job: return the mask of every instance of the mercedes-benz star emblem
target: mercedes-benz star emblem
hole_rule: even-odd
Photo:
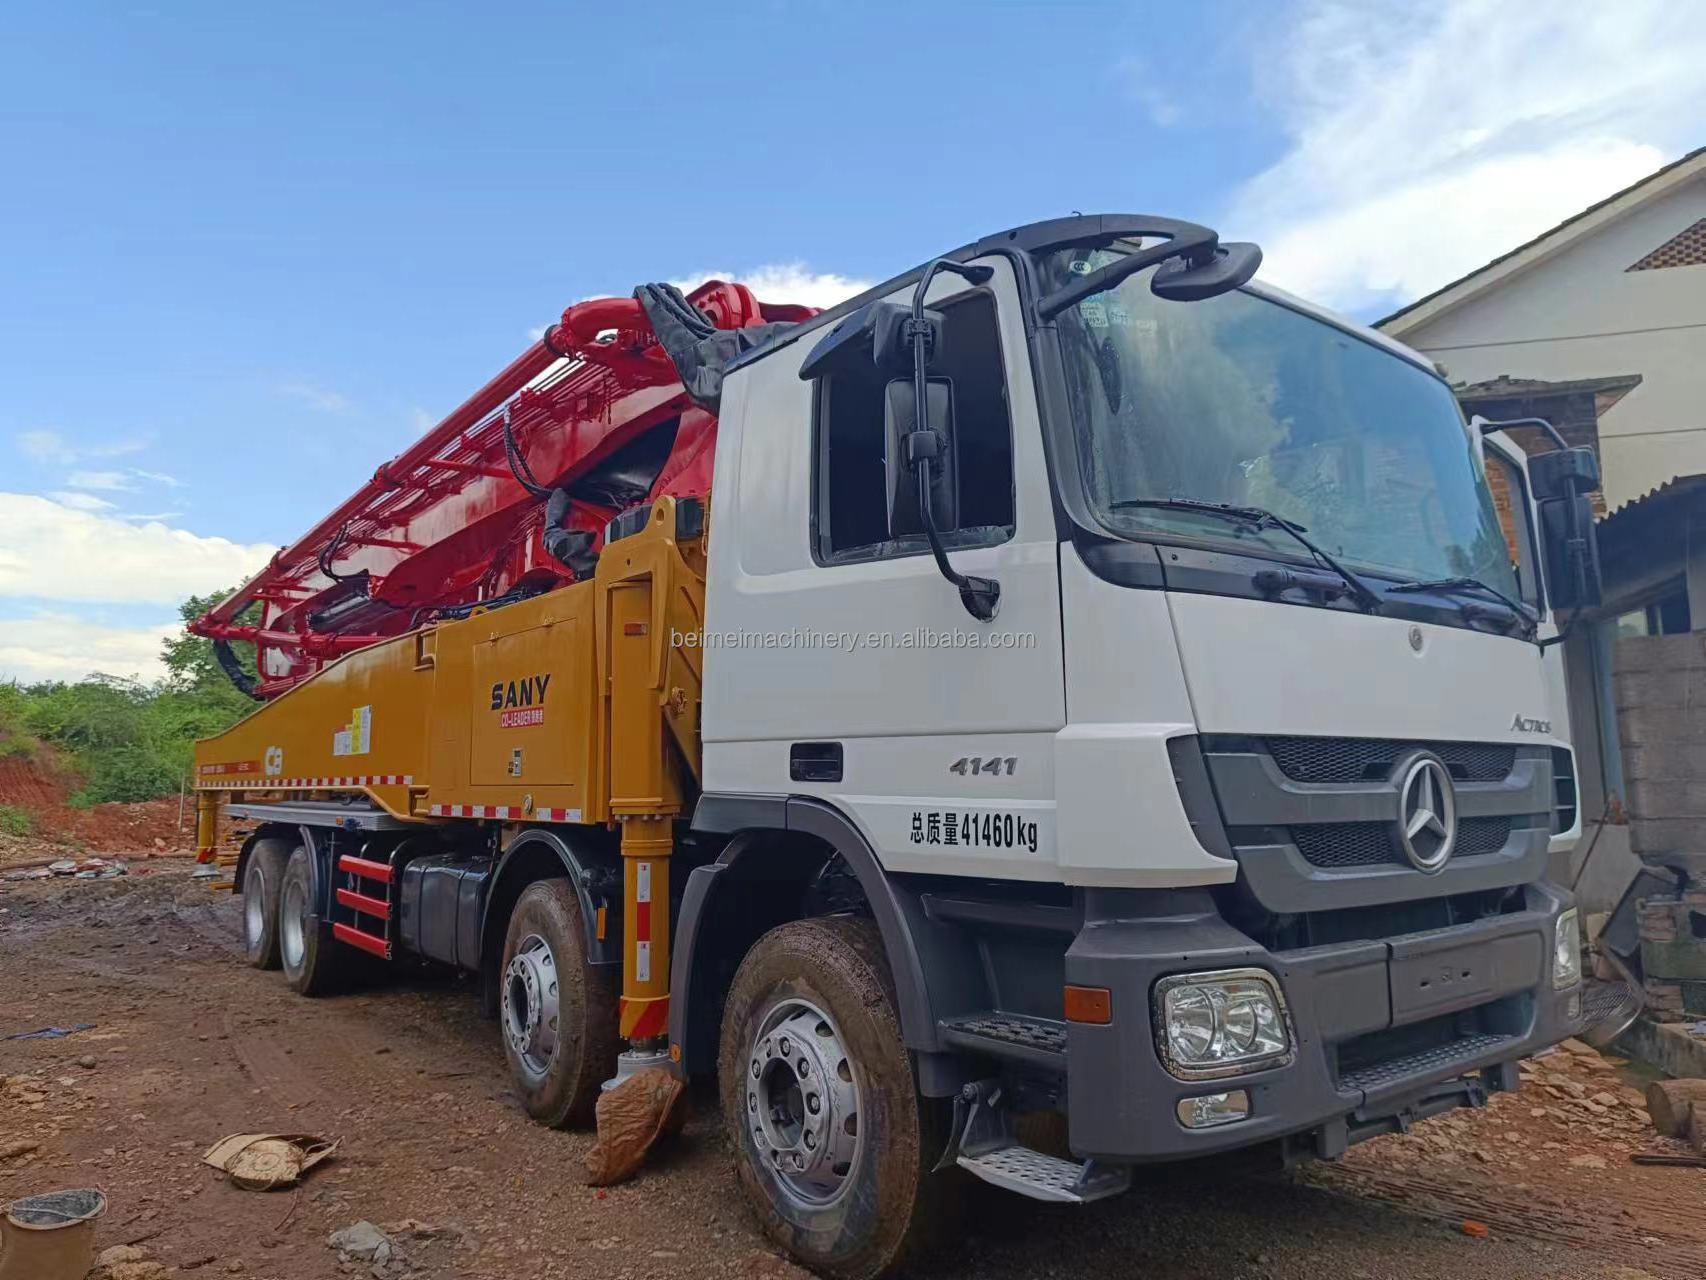
[[[1397,834],[1406,857],[1418,870],[1430,873],[1438,871],[1450,856],[1455,842],[1457,819],[1454,787],[1447,767],[1437,756],[1421,753],[1410,758],[1402,768],[1399,782]]]

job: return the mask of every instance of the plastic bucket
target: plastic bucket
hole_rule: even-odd
[[[83,1280],[94,1263],[95,1220],[106,1211],[107,1203],[101,1191],[90,1188],[38,1194],[11,1202],[0,1219],[0,1280]]]

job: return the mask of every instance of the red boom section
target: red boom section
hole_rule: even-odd
[[[541,547],[544,501],[516,478],[509,463],[505,422],[520,459],[539,485],[569,493],[565,527],[589,532],[597,549],[607,522],[626,508],[664,496],[704,496],[710,487],[716,419],[690,400],[637,300],[596,299],[569,307],[545,336],[404,452],[378,468],[372,479],[228,599],[190,624],[191,632],[218,640],[253,641],[257,646],[260,698],[283,692],[343,653],[403,633],[441,613],[573,580],[575,574]],[[688,300],[722,330],[810,318],[812,308],[759,303],[743,285],[711,281],[691,293]]]

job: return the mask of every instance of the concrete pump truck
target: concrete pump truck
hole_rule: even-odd
[[[1599,591],[1586,449],[1526,452],[1494,424],[1467,423],[1437,370],[1403,346],[1254,280],[1260,251],[1174,219],[1110,214],[1045,221],[981,238],[825,312],[766,303],[728,282],[577,303],[530,350],[194,627],[262,707],[197,750],[199,842],[210,858],[224,814],[254,823],[235,868],[248,958],[308,996],[331,989],[359,963],[428,961],[478,974],[521,1098],[541,1124],[586,1124],[603,1088],[643,1069],[716,1078],[739,1184],[770,1237],[822,1275],[870,1278],[896,1266],[937,1218],[930,1204],[968,1174],[1039,1200],[1083,1202],[1125,1191],[1133,1165],[1261,1146],[1290,1160],[1337,1156],[1350,1144],[1515,1086],[1518,1060],[1573,1033],[1582,1019],[1577,912],[1545,872],[1580,832],[1558,640]],[[231,645],[256,645],[252,673]]]

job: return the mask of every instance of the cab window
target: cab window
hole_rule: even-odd
[[[932,364],[931,378],[948,378],[952,388],[960,515],[957,526],[940,528],[947,548],[994,544],[1011,538],[1014,530],[1014,487],[1012,439],[995,305],[992,295],[979,289],[936,306],[944,315],[943,351]],[[813,542],[817,561],[827,564],[926,553],[929,547],[923,536],[889,537],[884,449],[884,411],[887,374],[871,366],[820,379],[815,392]]]

